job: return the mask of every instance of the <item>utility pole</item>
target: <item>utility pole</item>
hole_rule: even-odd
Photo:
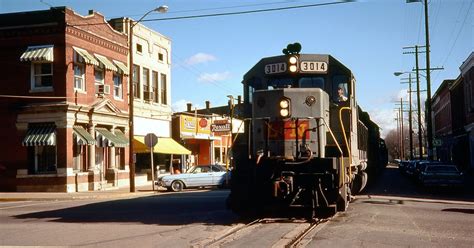
[[[430,70],[431,72],[430,65],[430,49],[429,32],[429,28],[428,19],[429,21],[428,12],[428,0],[424,0],[425,27],[425,31],[426,63],[426,67],[427,73],[426,71],[427,87],[427,103],[426,105],[427,109],[427,113],[426,117],[427,121],[428,146],[428,159],[433,161],[433,136],[432,131],[431,108],[431,85]]]
[[[396,103],[396,105],[400,105],[400,107],[395,109],[399,112],[399,117],[398,121],[400,122],[400,137],[401,147],[401,159],[405,159],[405,143],[404,124],[404,111],[405,113],[403,105],[408,101],[403,101],[403,98],[400,98],[400,102],[398,103]]]
[[[395,119],[397,122],[397,134],[398,144],[399,156],[400,160],[402,160],[401,157],[401,151],[400,147],[401,147],[400,137],[400,133],[399,118],[399,110],[398,108],[394,109],[397,110],[397,115]]]
[[[412,94],[411,83],[412,85],[411,77],[411,73],[408,73],[408,82],[400,82],[403,83],[408,83],[409,85],[408,93],[409,95],[409,108],[408,112],[409,118],[409,142],[410,156],[410,160],[412,160],[414,159],[413,146],[413,138],[412,119],[412,99],[411,92]]]
[[[400,98],[400,109],[401,127],[401,156],[403,160],[405,159],[404,138],[404,128],[403,105],[403,98]]]
[[[420,46],[416,45],[413,47],[405,47],[402,49],[415,49],[415,52],[403,52],[403,54],[415,54],[415,65],[416,79],[417,97],[418,125],[418,137],[419,155],[419,159],[422,160],[423,158],[423,145],[422,141],[421,114],[421,109],[420,88],[419,67],[418,55],[420,52],[419,50]]]

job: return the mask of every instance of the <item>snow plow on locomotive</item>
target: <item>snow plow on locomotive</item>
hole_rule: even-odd
[[[383,141],[379,138],[378,128],[357,105],[355,79],[351,71],[345,66],[330,55],[304,54],[288,49],[285,55],[263,58],[243,78],[244,101],[239,118],[245,119],[245,132],[237,136],[232,148],[234,169],[232,173],[231,192],[228,199],[228,206],[239,215],[258,214],[265,214],[269,208],[273,211],[285,211],[290,208],[308,210],[312,217],[322,213],[333,213],[346,210],[352,195],[363,190],[368,180],[367,171],[373,171],[369,166],[380,168],[385,167],[383,160],[379,154],[383,154]],[[298,48],[297,44],[289,48]],[[364,118],[358,118],[362,113]]]

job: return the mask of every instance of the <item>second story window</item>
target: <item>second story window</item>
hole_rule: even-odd
[[[136,44],[136,49],[137,53],[142,53],[142,49],[143,49],[141,44]]]
[[[166,74],[160,74],[161,76],[161,103],[165,105],[167,105],[167,78]]]
[[[149,69],[145,68],[143,68],[142,76],[143,90],[145,95],[147,91],[148,93],[149,91],[149,84],[150,78],[149,73]]]
[[[156,103],[160,102],[159,101],[159,83],[158,72],[154,71],[152,71],[152,85],[153,101]]]
[[[164,54],[160,52],[159,54],[158,52],[158,59],[160,62],[164,62]]]
[[[95,83],[96,85],[99,84],[104,84],[104,72],[101,68],[97,67],[94,68]]]
[[[132,77],[133,89],[133,96],[136,98],[140,98],[140,81],[139,83],[140,77],[140,67],[136,65],[133,65],[133,73]]]
[[[32,63],[32,89],[44,88],[48,88],[53,86],[53,64],[51,63]]]
[[[117,73],[114,73],[113,77],[114,87],[114,97],[121,99],[123,99],[123,94],[122,79],[122,75]]]
[[[78,63],[74,63],[73,69],[74,67],[74,87],[75,89],[85,91],[85,68],[84,64]]]
[[[31,68],[30,87],[32,91],[45,91],[43,90],[50,91],[53,89],[53,73],[54,51],[54,45],[43,45],[41,46],[31,46],[26,49],[20,57],[20,61],[31,62]]]

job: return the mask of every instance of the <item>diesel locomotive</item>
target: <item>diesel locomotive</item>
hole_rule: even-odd
[[[350,69],[330,55],[314,54],[300,54],[301,46],[297,42],[283,50],[284,55],[263,58],[244,75],[243,82],[244,101],[238,114],[245,124],[244,132],[236,135],[232,149],[233,165],[231,192],[227,201],[228,207],[236,213],[241,215],[285,212],[289,209],[306,209],[312,218],[320,213],[334,213],[338,211],[345,211],[352,196],[363,190],[367,183],[369,176],[374,176],[387,164],[385,143],[380,137],[379,128],[358,105],[356,99],[356,80]]]

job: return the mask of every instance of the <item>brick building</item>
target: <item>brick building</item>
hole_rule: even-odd
[[[450,161],[457,165],[460,170],[467,171],[474,171],[474,76],[474,53],[471,53],[460,67],[460,75],[454,80],[444,80],[433,96],[433,104],[432,112],[434,136],[437,141],[437,157],[442,160]]]
[[[452,117],[451,96],[449,88],[455,80],[444,80],[433,96],[432,111],[433,112],[432,117],[434,119],[434,123],[433,127],[434,131],[434,135],[437,139],[436,150],[437,157],[443,161],[451,161],[452,159],[453,136],[452,133]]]
[[[472,52],[468,57],[463,63],[460,67],[462,84],[462,90],[464,94],[463,101],[464,99],[463,116],[463,121],[462,125],[464,129],[464,136],[460,135],[460,137],[466,145],[464,149],[466,149],[467,153],[462,161],[465,167],[474,172],[474,52]]]
[[[121,186],[128,183],[128,141],[127,137],[128,115],[127,85],[128,81],[127,57],[128,53],[127,36],[114,30],[105,20],[103,15],[90,11],[87,16],[82,16],[65,6],[41,11],[0,14],[0,71],[2,75],[0,86],[0,115],[3,120],[0,124],[0,134],[3,138],[0,144],[0,191],[50,191],[67,192],[97,190],[109,185]]]

